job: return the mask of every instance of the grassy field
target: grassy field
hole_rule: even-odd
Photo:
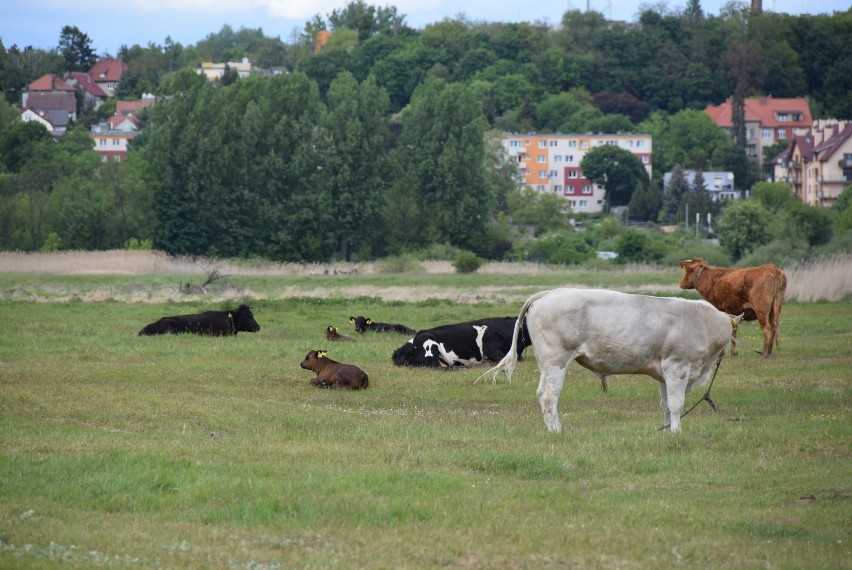
[[[659,289],[669,295],[673,272],[648,274],[501,276],[248,276],[231,279],[230,291],[247,292],[262,331],[230,338],[137,337],[138,329],[162,316],[224,307],[227,293],[204,296],[159,295],[176,281],[174,276],[0,274],[0,568],[576,568],[852,568],[852,421],[852,303],[789,303],[784,307],[781,350],[769,361],[754,352],[763,344],[754,322],[740,327],[740,357],[724,360],[712,392],[718,414],[703,404],[685,418],[681,435],[656,432],[662,421],[655,381],[643,376],[614,376],[605,394],[593,374],[573,365],[559,404],[564,433],[547,434],[535,396],[538,376],[532,351],[526,352],[512,383],[473,382],[486,367],[454,372],[395,368],[389,355],[408,338],[394,334],[358,336],[358,342],[328,345],[321,334],[328,324],[354,335],[347,317],[358,314],[420,328],[481,317],[516,314],[528,293],[567,283],[618,288]],[[345,393],[313,389],[299,363],[309,349],[326,348],[332,358],[361,365],[371,376],[368,391]],[[411,299],[388,301],[364,292],[408,290]],[[703,395],[702,389],[688,395],[689,405]],[[432,290],[450,293],[429,299]]]

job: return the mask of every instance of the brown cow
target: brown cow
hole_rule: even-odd
[[[701,257],[679,262],[684,273],[678,284],[683,289],[696,289],[702,298],[721,311],[734,315],[744,314],[743,320],[750,321],[757,320],[762,330],[764,340],[763,355],[767,358],[771,355],[773,346],[779,346],[779,336],[780,316],[787,283],[786,274],[773,263],[744,269],[712,268]],[[732,355],[737,355],[736,340],[736,329],[734,329]]]
[[[350,342],[356,342],[355,339],[349,336],[340,334],[338,328],[333,326],[327,326],[325,333],[325,338],[329,341],[335,342],[339,341]]]
[[[323,350],[311,350],[300,365],[303,369],[310,370],[316,373],[316,378],[309,381],[316,387],[354,390],[368,387],[369,383],[368,375],[357,366],[337,362],[327,357],[327,352]]]

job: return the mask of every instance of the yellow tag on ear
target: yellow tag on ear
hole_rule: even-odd
[[[227,316],[232,319],[233,317],[232,313],[230,312],[228,312]]]
[[[684,273],[686,272],[686,268],[682,266],[681,268]]]
[[[372,320],[371,319],[367,319],[366,322],[367,325],[371,325],[372,324]]]
[[[327,354],[327,352],[323,351],[318,351],[317,356],[320,358],[325,358]]]

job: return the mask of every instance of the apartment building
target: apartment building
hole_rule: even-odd
[[[809,135],[812,123],[812,119],[807,100],[803,98],[774,98],[770,96],[746,98],[744,102],[746,137],[746,153],[760,163],[770,160],[774,157],[764,157],[763,149],[780,140],[792,140],[796,136]],[[717,126],[733,133],[732,99],[728,98],[725,102],[718,106],[708,105],[704,110]]]
[[[824,207],[832,206],[844,189],[852,185],[852,123],[844,121],[818,121],[813,124],[812,134],[795,137],[790,147],[775,160],[774,167],[775,181],[790,183],[792,193],[805,204]]]
[[[584,177],[579,164],[590,149],[603,145],[614,145],[633,153],[643,164],[650,178],[652,166],[652,139],[650,135],[630,134],[513,134],[500,135],[501,143],[511,161],[516,162],[520,177],[518,187],[529,186],[541,193],[548,192],[563,196],[568,202],[574,213],[600,213],[604,207],[604,190]]]

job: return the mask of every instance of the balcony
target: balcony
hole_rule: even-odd
[[[838,161],[838,164],[840,168],[852,168],[852,157],[844,157]]]

